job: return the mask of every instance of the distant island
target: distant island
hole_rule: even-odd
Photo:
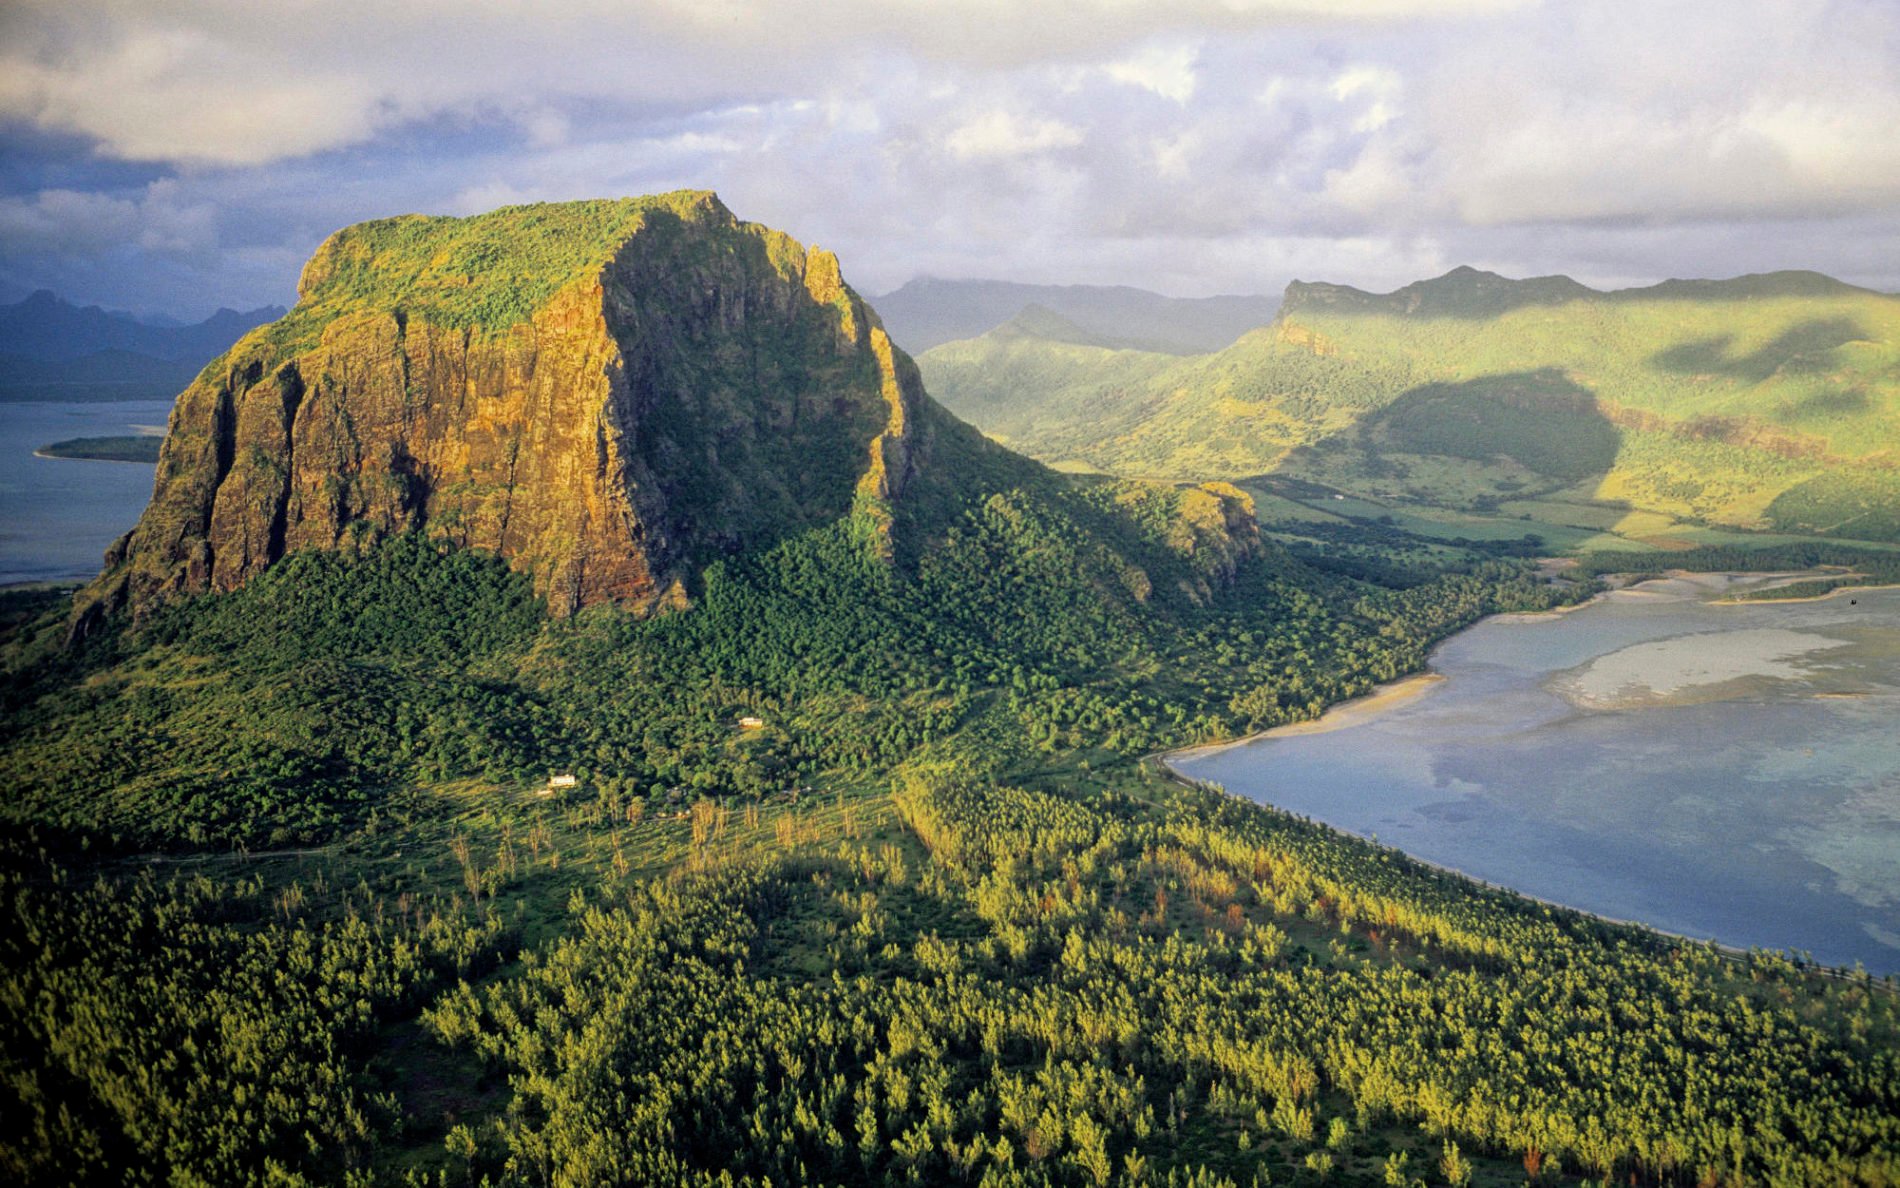
[[[154,435],[128,435],[122,436],[84,437],[56,442],[34,450],[36,456],[49,458],[91,460],[153,464],[157,462],[162,438]]]

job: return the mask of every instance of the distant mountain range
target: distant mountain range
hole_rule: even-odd
[[[889,293],[870,298],[895,342],[913,355],[950,341],[978,336],[1023,316],[1051,325],[1051,317],[1067,324],[1059,334],[1080,335],[1095,345],[1113,349],[1137,349],[1174,354],[1197,354],[1221,349],[1246,332],[1272,320],[1279,302],[1263,295],[1174,298],[1128,286],[1051,286],[988,280],[952,280],[922,276]]]
[[[1810,272],[1780,272],[1716,280],[1679,280],[1606,294],[1562,275],[1516,280],[1469,267],[1385,293],[1297,280],[1287,288],[1277,319],[1219,351],[1192,357],[1113,349],[1045,316],[1022,316],[979,337],[935,346],[917,359],[932,394],[1006,444],[1047,462],[1126,475],[1201,481],[1276,476],[1401,504],[1617,531],[1629,540],[1692,541],[1699,526],[1900,540],[1900,299]]]
[[[1725,301],[1788,298],[1829,298],[1873,292],[1816,272],[1793,270],[1715,280],[1667,280],[1652,286],[1610,291],[1596,290],[1564,275],[1517,279],[1463,265],[1439,277],[1415,282],[1389,293],[1377,294],[1344,285],[1295,281],[1288,286],[1281,307],[1292,316],[1321,312],[1344,312],[1438,318],[1487,319],[1529,306],[1557,306],[1576,301],[1642,302],[1656,300]]]
[[[269,306],[242,312],[224,308],[196,324],[166,324],[92,306],[78,307],[43,289],[14,304],[0,306],[0,400],[100,400],[165,398],[175,394],[207,363],[255,326],[283,317],[283,307]]]

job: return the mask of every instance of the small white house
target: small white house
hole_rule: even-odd
[[[551,790],[569,789],[578,786],[578,778],[572,774],[553,774],[549,776],[547,788]]]
[[[765,724],[763,719],[755,716],[746,716],[739,719],[739,726],[743,729],[750,730],[754,730],[763,728]]]

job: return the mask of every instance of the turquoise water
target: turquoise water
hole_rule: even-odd
[[[1807,952],[1827,963],[1900,973],[1900,590],[1858,591],[1816,602],[1723,604],[1722,593],[1763,580],[1704,575],[1643,583],[1563,616],[1499,616],[1441,645],[1430,666],[1447,679],[1388,711],[1330,732],[1274,737],[1176,763],[1183,773],[1531,895],[1702,939]]]
[[[0,403],[0,584],[36,581],[89,579],[100,571],[104,550],[135,523],[153,491],[154,467],[147,464],[37,458],[32,451],[53,442],[77,437],[125,435],[164,428],[171,401],[134,401],[105,403]]]

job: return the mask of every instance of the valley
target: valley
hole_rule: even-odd
[[[1157,477],[1306,483],[1442,521],[1526,521],[1559,548],[1677,548],[1736,539],[1732,534],[1815,534],[1892,543],[1900,494],[1890,450],[1900,409],[1900,300],[1810,274],[1790,273],[1601,293],[1560,277],[1516,281],[1464,268],[1386,295],[1295,282],[1274,321],[1218,353],[1184,359],[1097,347],[1002,327],[982,337],[933,347],[919,358],[928,384],[949,406],[1014,448],[1059,465]]]

